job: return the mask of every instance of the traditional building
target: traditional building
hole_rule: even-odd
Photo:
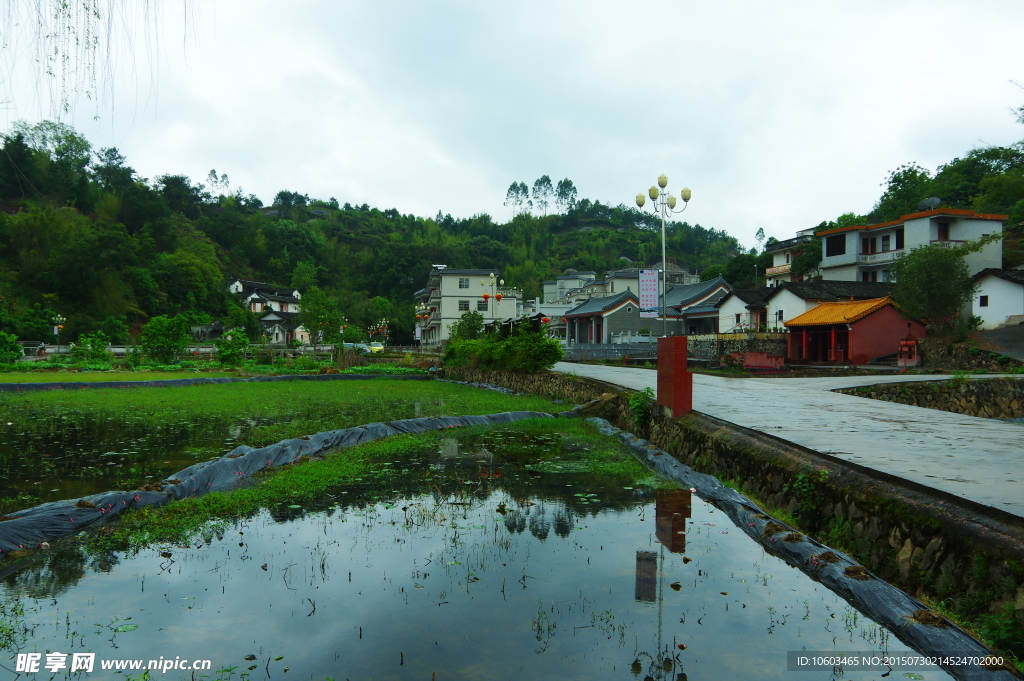
[[[599,344],[611,343],[612,335],[639,331],[648,319],[641,319],[639,315],[639,299],[635,294],[628,290],[616,295],[590,299],[571,309],[564,315],[568,342],[572,343]]]
[[[785,323],[790,332],[787,357],[790,362],[835,363],[862,365],[878,358],[896,354],[900,349],[900,342],[908,338],[919,339],[925,337],[925,326],[919,322],[905,319],[889,297],[861,301],[825,302]]]
[[[297,320],[298,314],[301,310],[301,293],[295,288],[281,288],[270,284],[240,279],[232,279],[228,285],[228,290],[238,296],[249,310],[257,314],[260,327],[270,343],[289,345],[296,341],[304,344],[309,342],[309,334]]]
[[[769,286],[757,289],[734,289],[715,304],[718,311],[718,327],[719,333],[759,332],[768,329],[767,297],[773,292]]]
[[[783,330],[786,322],[812,309],[822,302],[833,302],[875,299],[889,296],[892,290],[892,284],[882,283],[811,280],[799,282],[783,283],[771,289],[765,299],[766,322],[768,329]]]
[[[665,305],[668,311],[667,322],[650,320],[658,325],[652,328],[657,332],[662,332],[662,326],[667,326],[669,335],[701,335],[718,333],[719,312],[716,304],[732,291],[732,287],[722,276],[699,283],[672,285],[666,295]]]

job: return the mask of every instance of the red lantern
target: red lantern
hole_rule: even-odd
[[[567,323],[567,319],[564,317],[561,319],[562,323]]]
[[[550,319],[547,317],[543,317],[541,321],[542,321],[542,323],[546,324],[550,322]]]
[[[500,302],[503,296],[503,295],[499,293],[495,295],[495,297],[496,301]]]
[[[491,297],[490,294],[485,293],[482,297],[486,302]]]

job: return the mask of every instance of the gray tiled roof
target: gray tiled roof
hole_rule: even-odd
[[[612,308],[629,299],[638,302],[638,297],[628,290],[612,296],[593,298],[566,312],[563,316],[574,316],[595,314],[599,314]]]
[[[684,306],[701,299],[706,296],[716,288],[723,285],[729,290],[733,290],[723,277],[720,276],[714,279],[694,284],[678,285],[674,285],[668,289],[666,296],[666,307],[679,307]]]
[[[734,289],[730,295],[736,297],[749,306],[761,306],[765,305],[769,296],[774,293],[774,289],[770,287],[764,287],[756,289]],[[725,296],[719,301],[719,305],[726,300],[729,296]]]
[[[1004,269],[986,268],[974,276],[974,279],[977,280],[987,275],[992,275],[1010,282],[1024,285],[1024,270],[1018,269]]]
[[[891,283],[879,282],[835,281],[827,280],[813,280],[801,282],[787,282],[773,289],[766,300],[772,298],[782,290],[787,290],[800,298],[807,300],[841,300],[858,299],[862,300],[885,297],[891,294],[893,287]]]
[[[445,268],[443,269],[434,269],[431,271],[431,275],[440,274],[452,274],[461,275],[480,276],[478,275],[488,276],[493,272],[497,278],[501,273],[496,269],[467,269]]]

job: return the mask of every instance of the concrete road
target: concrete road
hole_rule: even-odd
[[[718,418],[779,437],[790,442],[1024,517],[1024,425],[898,404],[830,392],[834,389],[884,382],[944,380],[949,376],[863,376],[828,378],[728,378],[695,374],[694,379],[693,409]],[[554,370],[589,377],[637,390],[647,387],[657,390],[655,370],[566,363],[557,363]]]

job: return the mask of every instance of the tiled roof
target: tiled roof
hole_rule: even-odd
[[[1024,285],[1024,270],[1018,269],[1003,269],[987,268],[975,274],[974,279],[976,281],[987,275],[992,275],[1010,282]]]
[[[966,217],[974,219],[1006,221],[1009,216],[997,214],[981,214],[971,210],[962,209],[941,208],[932,210],[903,215],[900,219],[871,225],[857,225],[819,232],[817,236],[823,236],[858,230],[871,230],[899,225],[908,220],[944,215],[960,217]]]
[[[716,305],[712,304],[710,305],[702,305],[690,307],[682,311],[684,316],[707,314],[711,313],[716,314],[718,313],[718,309]]]
[[[880,282],[836,281],[830,280],[813,280],[798,282],[787,282],[771,289],[765,300],[771,299],[783,290],[787,290],[798,297],[805,300],[847,300],[851,298],[858,300],[873,299],[888,296],[894,288],[892,284]]]
[[[500,272],[496,269],[462,269],[450,268],[438,269],[436,268],[431,271],[431,276],[435,275],[452,274],[461,275],[480,276],[478,275],[488,276],[493,273],[496,277],[500,277]]]
[[[838,302],[823,302],[814,308],[784,323],[787,327],[793,326],[829,325],[852,323],[869,315],[887,305],[894,305],[889,297],[858,301]]]
[[[569,310],[563,315],[567,317],[571,316],[592,315],[601,313],[613,308],[627,300],[632,300],[638,303],[638,297],[628,290],[618,294],[611,296],[596,298],[592,298],[576,307]]]
[[[674,285],[669,288],[666,297],[666,307],[679,307],[684,306],[699,300],[711,293],[716,288],[724,285],[727,289],[731,291],[731,287],[722,276],[720,276],[714,279],[694,284],[678,285]]]
[[[774,291],[772,287],[763,287],[756,289],[735,289],[731,291],[731,295],[736,297],[749,306],[754,305],[758,305],[763,306],[766,302],[768,298]],[[718,302],[724,302],[725,298]]]

